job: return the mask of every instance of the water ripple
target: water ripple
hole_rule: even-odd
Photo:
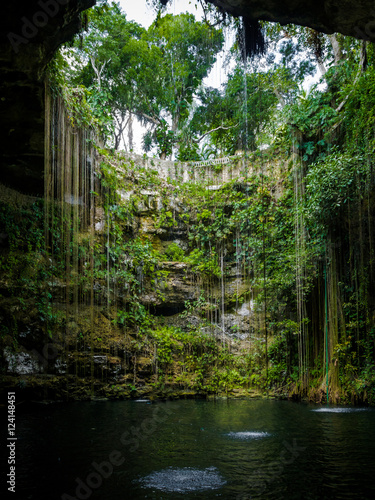
[[[339,408],[321,408],[310,410],[314,412],[331,413],[353,413],[367,411],[369,410],[366,408],[343,408],[337,407]]]
[[[258,439],[266,437],[268,437],[271,435],[267,432],[259,432],[245,431],[243,432],[230,432],[226,435],[228,436],[237,439],[245,440],[254,439]]]
[[[220,475],[215,467],[211,467],[201,470],[188,467],[177,469],[172,467],[156,472],[154,472],[142,479],[140,481],[143,487],[154,488],[167,492],[178,492],[183,493],[193,491],[213,490],[222,487],[226,482]]]

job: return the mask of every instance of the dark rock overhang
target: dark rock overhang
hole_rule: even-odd
[[[70,39],[79,31],[81,23],[80,13],[95,4],[97,0],[19,0],[15,2],[7,1],[3,7],[0,19],[0,61],[3,71],[7,66],[11,71],[16,68],[25,73],[41,79],[46,64],[60,45]],[[371,0],[282,0],[213,0],[206,0],[227,12],[236,16],[243,16],[249,19],[274,21],[284,24],[292,23],[310,27],[326,33],[338,32],[364,39],[375,40],[375,2]]]
[[[223,10],[235,16],[243,16],[251,19],[278,22],[282,24],[296,24],[310,27],[316,30],[329,34],[336,32],[362,39],[375,41],[375,2],[370,0],[253,0],[206,0],[219,7]]]
[[[94,5],[96,0],[19,0],[14,2],[8,1],[3,6],[0,19],[0,28],[1,38],[0,45],[1,53],[0,60],[3,72],[6,66],[11,70],[18,70],[35,78],[42,78],[45,67],[59,46],[70,39],[79,31],[81,24],[81,12]]]
[[[3,3],[0,19],[0,175],[0,182],[24,192],[32,194],[43,194],[44,148],[44,77],[46,67],[59,46],[73,37],[79,30],[82,22],[81,12],[95,4],[95,0],[23,0],[9,1]]]

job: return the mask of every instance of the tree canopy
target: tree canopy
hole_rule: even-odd
[[[88,28],[76,42],[70,55],[74,58],[74,63],[68,73],[71,83],[85,86],[92,93],[92,99],[96,99],[107,105],[117,125],[113,145],[117,148],[124,139],[124,131],[128,130],[128,147],[132,150],[132,117],[135,116],[152,128],[145,138],[146,150],[155,142],[161,156],[170,153],[171,147],[177,140],[177,133],[186,121],[194,96],[213,65],[223,43],[223,36],[221,30],[210,27],[207,23],[196,21],[193,15],[187,13],[174,16],[170,14],[163,16],[159,15],[148,30],[133,22],[128,20],[117,4],[113,3],[109,6],[96,7],[90,11]]]
[[[70,85],[82,85],[88,92],[88,101],[98,119],[106,123],[112,146],[133,150],[133,121],[135,117],[147,128],[142,142],[144,150],[148,152],[155,148],[162,159],[171,155],[173,149],[180,160],[199,160],[209,156],[230,155],[239,150],[253,150],[262,145],[280,141],[288,130],[289,137],[300,134],[305,157],[313,158],[327,143],[327,135],[332,129],[336,130],[345,110],[350,110],[353,81],[357,82],[367,63],[363,43],[340,35],[325,35],[309,28],[263,22],[262,28],[267,41],[268,51],[266,55],[244,62],[238,36],[231,51],[232,64],[226,80],[220,88],[209,88],[203,84],[223,46],[223,33],[218,15],[210,20],[207,11],[203,20],[197,21],[192,14],[163,14],[160,9],[153,24],[147,29],[128,19],[117,3],[101,5],[89,10],[87,27],[70,49],[66,49],[66,76]],[[313,76],[318,68],[322,80],[307,90],[306,79]],[[234,23],[240,33],[241,24],[239,20]],[[115,126],[110,130],[109,117],[113,120]]]

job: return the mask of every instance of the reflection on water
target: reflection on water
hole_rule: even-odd
[[[321,407],[321,408],[311,410],[315,412],[328,413],[353,413],[367,411],[371,411],[367,408],[358,408],[338,407]]]
[[[219,400],[215,401],[189,400],[152,403],[131,401],[108,402],[102,401],[17,407],[16,481],[17,491],[15,498],[23,500],[142,500],[215,499],[232,500],[265,499],[278,500],[375,499],[374,473],[375,453],[375,411],[371,409],[322,407],[285,401],[255,400]]]
[[[155,488],[163,491],[184,493],[194,491],[200,491],[217,489],[224,485],[227,482],[223,480],[215,467],[210,467],[204,470],[200,470],[191,468],[183,468],[179,469],[169,468],[158,472],[154,472],[141,480],[140,483],[146,488]]]
[[[242,432],[230,432],[226,435],[228,436],[237,439],[247,440],[248,439],[258,439],[270,436],[270,434],[266,432],[258,432],[244,431]]]

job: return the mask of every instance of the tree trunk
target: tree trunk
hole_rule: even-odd
[[[132,151],[134,147],[133,140],[133,117],[132,113],[129,113],[128,124],[128,139],[129,149],[130,153]]]
[[[324,65],[322,60],[319,58],[317,58],[317,62],[319,70],[322,76],[326,76],[325,75],[327,71]]]
[[[339,43],[335,34],[330,34],[332,35],[328,35],[334,54],[334,64],[337,65],[344,57]]]

